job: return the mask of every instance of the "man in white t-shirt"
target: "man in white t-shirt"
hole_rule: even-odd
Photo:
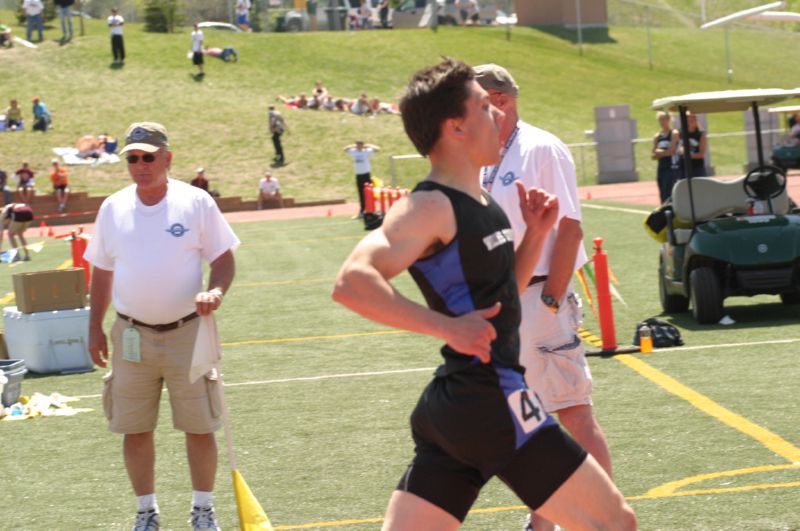
[[[204,77],[204,68],[203,45],[204,35],[198,24],[195,22],[193,32],[191,33],[192,45],[192,63],[198,67],[198,77]]]
[[[577,332],[582,320],[580,301],[572,286],[572,275],[588,261],[582,240],[581,217],[574,163],[567,147],[556,136],[519,120],[517,108],[518,87],[507,70],[497,65],[489,64],[475,67],[476,80],[489,94],[491,103],[505,113],[506,117],[500,132],[502,148],[500,161],[497,165],[482,168],[481,184],[503,208],[512,224],[515,243],[521,241],[526,228],[520,211],[514,180],[521,180],[526,188],[537,187],[557,196],[560,204],[559,219],[547,239],[527,289],[520,294],[522,309],[520,362],[526,369],[525,375],[529,386],[537,391],[548,413],[557,413],[561,423],[611,476],[611,461],[605,435],[592,413],[592,380],[582,344]],[[553,529],[552,524],[533,515],[533,529]]]
[[[353,144],[346,146],[343,150],[354,160],[355,170],[356,184],[358,191],[360,203],[360,210],[356,218],[362,218],[365,210],[365,205],[364,184],[371,182],[371,167],[370,160],[374,154],[380,150],[379,146],[372,144],[366,144],[360,140]]]
[[[124,19],[118,12],[118,8],[111,8],[111,16],[108,17],[107,22],[110,29],[112,52],[114,59],[113,63],[119,65],[123,65],[125,58],[125,51],[123,37],[123,31]]]
[[[103,328],[103,318],[112,300],[118,314],[110,334],[113,348],[112,371],[104,377],[103,406],[111,432],[124,434],[123,449],[125,464],[137,501],[136,530],[151,531],[159,529],[159,512],[155,494],[155,456],[154,433],[163,383],[168,387],[174,428],[184,432],[193,490],[191,514],[193,529],[217,529],[212,495],[217,465],[217,450],[214,433],[220,426],[221,410],[217,376],[215,369],[190,384],[189,371],[200,318],[218,309],[233,279],[235,267],[233,252],[240,243],[209,194],[200,189],[167,177],[172,158],[165,128],[155,122],[132,123],[126,134],[125,154],[133,183],[108,197],[98,211],[93,237],[84,256],[93,266],[89,336],[89,351],[95,364],[105,368],[110,354]],[[203,288],[202,261],[211,264],[207,288]]]
[[[276,202],[282,209],[283,205],[282,196],[280,190],[280,185],[278,180],[272,177],[271,172],[266,172],[264,177],[260,180],[258,190],[258,210],[263,209],[264,203],[267,202]]]

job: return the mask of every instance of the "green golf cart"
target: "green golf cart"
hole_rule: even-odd
[[[779,295],[784,304],[800,304],[800,220],[786,191],[786,176],[783,169],[765,164],[758,109],[762,106],[800,97],[800,90],[758,89],[700,93],[658,99],[652,103],[653,109],[680,113],[682,139],[688,138],[687,110],[693,114],[753,110],[759,166],[742,177],[726,180],[703,177],[690,178],[688,160],[683,163],[684,175],[674,186],[672,194],[672,209],[666,209],[666,241],[661,248],[659,266],[659,289],[662,308],[667,313],[686,312],[691,305],[694,318],[700,324],[718,323],[724,315],[723,302],[728,296]]]

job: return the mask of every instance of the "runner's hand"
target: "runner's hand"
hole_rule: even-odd
[[[471,312],[454,318],[447,339],[448,345],[458,352],[478,357],[482,363],[489,363],[491,359],[491,344],[497,337],[496,329],[488,320],[500,313],[501,303],[497,302],[491,307]]]
[[[542,189],[532,188],[526,191],[524,185],[521,181],[517,180],[515,183],[517,187],[519,198],[519,202],[522,215],[528,229],[536,230],[543,234],[549,231],[555,223],[558,217],[559,209],[558,198]]]

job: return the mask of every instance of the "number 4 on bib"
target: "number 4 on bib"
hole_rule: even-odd
[[[532,432],[544,423],[548,417],[537,395],[526,388],[512,393],[507,398],[509,406],[523,432],[527,434]]]

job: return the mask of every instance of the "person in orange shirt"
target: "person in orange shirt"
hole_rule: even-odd
[[[55,196],[59,204],[59,212],[64,212],[69,194],[68,179],[68,173],[66,167],[60,165],[57,159],[52,159],[52,171],[50,175],[50,178],[53,185]]]

